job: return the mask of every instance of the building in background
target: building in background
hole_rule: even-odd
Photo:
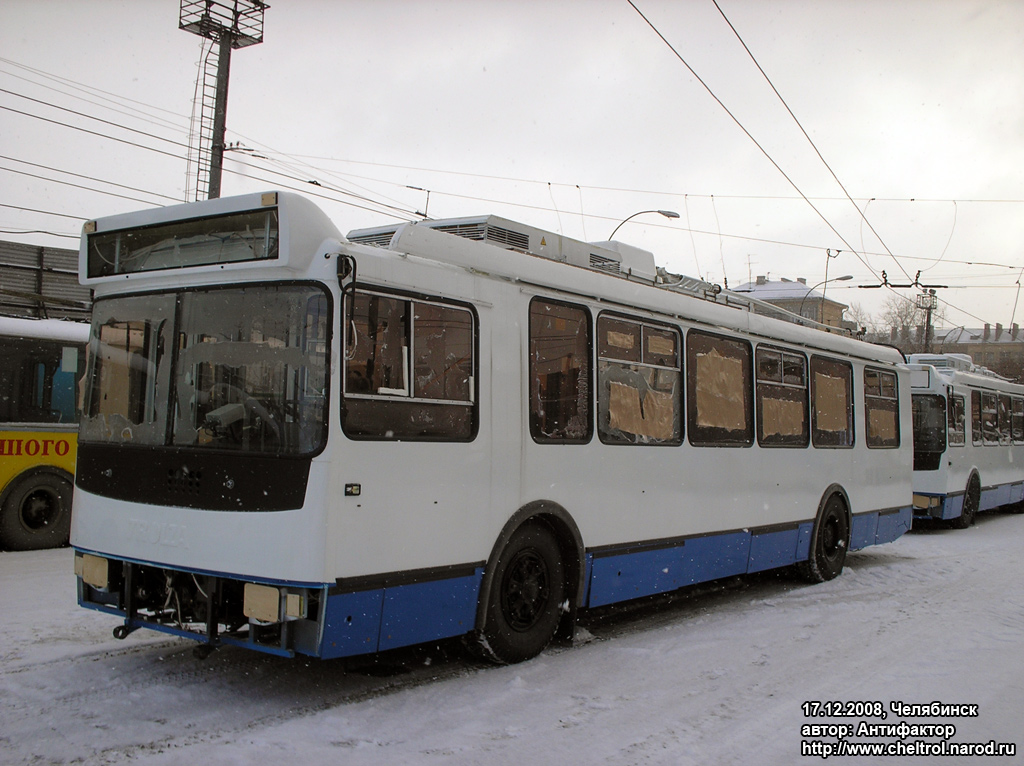
[[[754,297],[804,317],[832,327],[844,327],[844,315],[847,305],[829,298],[817,289],[808,288],[805,278],[799,278],[794,281],[783,278],[778,281],[772,281],[764,276],[757,276],[755,282],[749,282],[730,289],[730,292],[747,293]]]
[[[1024,335],[1021,331],[1019,325],[1014,323],[1008,330],[998,323],[994,325],[986,324],[981,328],[958,327],[951,329],[937,328],[933,333],[932,348],[935,353],[957,353],[969,355],[975,364],[985,367],[1002,376],[1018,382],[1024,382]]]

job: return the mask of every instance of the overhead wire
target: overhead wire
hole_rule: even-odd
[[[11,157],[0,155],[0,160],[12,161],[53,172],[65,174],[74,177],[105,184],[130,191],[134,191],[154,196],[161,197],[167,200],[177,202],[176,198],[171,197],[160,193],[121,184],[115,182],[75,173]]]
[[[804,193],[796,183],[745,126],[739,120],[703,79],[683,57],[672,44],[636,5],[632,0],[626,0],[663,42],[740,129],[753,143],[819,217],[875,277],[879,277],[867,262],[845,239],[841,234]]]
[[[797,117],[765,71],[732,23],[722,9],[717,0],[712,0],[712,2],[763,77],[798,127],[816,154],[844,194],[887,253],[905,276],[910,280],[910,275],[890,249],[849,193],[846,188],[820,151]],[[933,265],[919,271],[913,279],[913,285],[918,286],[920,273],[933,267],[943,259],[955,232],[956,216],[956,206],[954,201],[954,222],[945,248]],[[956,309],[970,316],[971,314],[962,309]],[[947,305],[955,309],[948,301],[942,301]],[[895,292],[890,286],[890,292]],[[906,300],[911,300],[901,295]]]
[[[842,235],[823,214],[745,126],[741,122],[646,15],[637,6],[632,0],[627,0],[628,3],[740,129],[753,143],[819,217],[846,246],[851,253],[878,279],[878,275],[870,264]],[[712,1],[787,110],[844,193],[846,197],[857,209],[863,220],[901,271],[910,279],[910,275],[891,251],[854,201],[819,151],[770,79],[758,63],[731,23],[722,11],[716,0]],[[902,300],[909,301],[910,299],[895,291],[886,281],[882,284]],[[942,301],[951,308],[973,317],[971,313]],[[918,283],[915,277],[914,284]]]
[[[849,201],[855,208],[863,221],[875,236],[883,247],[903,273],[910,280],[910,276],[896,257],[891,252],[888,247],[854,200],[829,164],[825,159],[816,145],[786,101],[770,79],[732,23],[725,14],[716,0],[712,0],[712,2],[763,77],[798,127],[816,154]]]
[[[291,181],[298,182],[302,187],[285,187],[331,201],[352,206],[357,208],[388,215],[394,215],[397,213],[409,220],[414,220],[416,216],[414,211],[402,208],[398,206],[385,206],[385,210],[374,209],[368,205],[380,204],[366,196],[355,194],[347,190],[334,188],[325,185],[319,182],[312,182],[308,179],[301,178],[296,175],[290,175],[286,173],[277,173],[270,169],[246,163],[236,159],[241,166],[249,168],[256,172],[260,172],[271,173],[281,178],[285,178]],[[838,198],[818,197],[810,198],[791,182],[794,187],[800,196],[798,197],[792,197],[773,195],[710,195],[688,194],[677,192],[668,192],[660,190],[646,190],[626,189],[615,187],[593,186],[586,186],[586,188],[601,191],[611,191],[629,193],[641,193],[662,194],[672,196],[684,196],[684,205],[686,205],[688,197],[706,197],[711,199],[713,203],[716,196],[720,199],[752,199],[795,200],[799,199],[806,203],[810,199],[819,200],[826,199],[836,199]],[[547,184],[550,182],[532,181],[525,179],[470,173],[437,169],[421,168],[411,168],[403,166],[380,163],[332,158],[318,158],[307,155],[289,155],[266,147],[261,150],[271,154],[279,154],[286,157],[291,157],[295,159],[307,158],[320,159],[326,159],[335,162],[346,162],[352,164],[359,164],[371,166],[386,167],[408,170],[414,170],[424,172],[430,172],[467,177],[477,177],[504,180],[512,180],[520,182],[527,182],[541,184]],[[719,231],[713,232],[694,229],[690,226],[688,221],[687,229],[691,238],[691,243],[694,248],[694,258],[697,265],[698,273],[700,273],[700,269],[699,262],[696,261],[696,252],[695,243],[693,240],[694,233],[698,233],[703,235],[719,237],[720,244],[723,237],[734,238],[758,242],[763,242],[782,245],[815,249],[821,249],[820,245],[809,245],[802,243],[791,243],[755,237],[748,237],[741,235],[734,235],[722,232],[719,224]],[[22,114],[69,128],[117,141],[151,151],[173,157],[180,160],[180,156],[168,152],[164,152],[159,149],[107,135],[96,133],[87,129],[50,119],[40,116],[7,107],[1,107],[10,111]],[[129,127],[98,118],[44,101],[37,99],[33,99],[11,91],[5,91],[13,94],[36,102],[102,122],[117,127],[132,131],[161,141],[165,141],[181,147],[187,147],[187,145],[144,131],[139,131]],[[432,190],[436,194],[452,196],[457,198],[468,199],[531,209],[549,211],[549,209],[543,207],[509,202],[505,200],[495,200],[477,196],[457,194],[440,190]],[[310,189],[311,185],[316,186],[329,192],[346,195],[350,195],[355,199],[360,199],[368,203],[366,204],[354,203],[350,200],[338,199],[322,192],[315,192]],[[879,201],[902,202],[951,202],[955,205],[957,200],[944,200],[920,198],[906,199],[899,199],[877,198]],[[294,173],[298,173],[298,169],[295,167],[269,156],[261,158],[269,163],[278,165],[292,171]],[[181,119],[181,116],[167,110],[126,99],[115,94],[107,94],[116,98],[129,101],[152,109],[156,109]],[[960,200],[964,202],[987,203],[1018,203],[1022,200],[990,200],[982,199],[980,200]],[[267,179],[258,175],[253,175],[238,171],[234,171],[229,168],[225,168],[225,172],[233,172],[237,175],[248,178],[262,181]],[[43,77],[47,77],[64,82],[74,82],[72,81],[50,76],[40,70],[33,70],[27,67],[21,67],[38,74]],[[351,177],[361,178],[379,183],[398,185],[394,182],[381,179],[367,178],[360,176],[353,176],[353,174],[347,174]],[[961,261],[946,261],[946,263],[964,263],[968,265],[982,265],[983,262]],[[165,199],[175,199],[166,195],[162,195],[158,193],[139,190],[143,193],[161,197]],[[324,168],[318,168],[303,162],[302,164],[320,173],[325,173]],[[1011,268],[1016,269],[1016,267],[1003,264],[986,264],[988,265],[997,266],[1001,268]],[[613,220],[607,216],[596,216],[592,214],[586,217]],[[12,64],[16,66],[20,66],[15,62],[11,62],[6,59],[0,58],[0,62]],[[327,175],[341,179],[337,174],[327,171]],[[89,88],[89,90],[99,93],[106,94],[105,91]],[[87,179],[100,183],[111,183],[98,179]],[[869,264],[865,264],[873,275],[875,270]],[[90,189],[100,193],[111,193],[104,190]],[[911,256],[899,256],[904,259],[915,259]],[[850,246],[850,251],[856,254],[856,250]],[[891,253],[884,254],[895,258],[896,256]],[[848,193],[845,199],[852,201]],[[16,206],[7,206],[17,209],[23,209]],[[828,225],[828,221],[819,213],[822,218]],[[630,4],[639,12],[635,5],[631,2]],[[580,185],[573,184],[579,189],[581,189]],[[640,16],[647,20],[641,12]],[[74,84],[77,88],[82,84]],[[926,260],[923,258],[918,258],[915,260]],[[75,218],[83,220],[80,216]],[[671,45],[668,46],[675,52]],[[875,200],[876,198],[872,198],[868,201]],[[112,109],[114,107],[103,107]],[[164,121],[170,123],[169,119]],[[672,227],[670,228],[676,229],[679,227]],[[838,234],[833,227],[833,231]],[[38,211],[44,213],[47,211]],[[666,39],[662,37],[663,41]],[[19,160],[14,161],[23,162]],[[50,170],[56,169],[48,168]]]

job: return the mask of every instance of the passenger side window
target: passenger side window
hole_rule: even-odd
[[[592,437],[592,420],[590,414],[591,385],[589,377],[591,367],[590,314],[586,308],[537,298],[531,301],[529,323],[529,398],[531,435],[535,441],[543,443],[586,443]]]
[[[963,396],[950,396],[949,400],[948,417],[948,444],[951,446],[964,446],[965,442],[966,419],[965,400]],[[1024,415],[1024,409],[1021,414]]]
[[[998,423],[999,439],[999,444],[1008,445],[1011,443],[1011,396],[1000,393],[997,398]]]
[[[699,446],[751,446],[754,438],[752,351],[749,343],[735,339],[692,330],[687,335],[687,376],[688,394],[687,407],[690,443]]]
[[[436,302],[359,291],[346,309],[346,340],[344,405],[342,412],[344,432],[351,437],[383,439],[471,440],[475,434],[477,406],[475,392],[475,316],[468,308]]]
[[[1015,443],[1024,441],[1024,399],[1017,397],[1013,397],[1012,402],[1012,439]]]
[[[980,392],[981,404],[981,427],[983,440],[986,445],[999,443],[999,427],[998,398],[995,393],[984,392]]]
[[[982,405],[981,392],[976,390],[971,391],[972,423],[972,444],[976,446],[983,444],[982,411]]]
[[[899,412],[897,390],[897,379],[894,373],[865,367],[864,374],[865,408],[867,432],[866,442],[869,448],[896,448],[900,445]]]
[[[811,361],[812,433],[812,445],[821,448],[849,448],[854,446],[854,412],[852,392],[852,368],[849,364],[821,357],[814,356]]]
[[[598,346],[598,430],[601,441],[610,444],[678,445],[682,440],[681,405],[680,336],[675,329],[602,313],[597,322]]]
[[[808,387],[806,358],[801,354],[760,346],[756,352],[757,386],[757,442],[764,447],[806,447],[809,442]]]

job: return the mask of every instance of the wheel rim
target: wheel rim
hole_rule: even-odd
[[[40,531],[54,524],[60,516],[62,509],[59,494],[49,489],[41,488],[33,491],[26,496],[22,502],[20,510],[20,518],[23,526],[27,529],[33,531]]]
[[[536,624],[545,610],[550,594],[549,579],[546,563],[536,550],[530,548],[518,552],[507,568],[502,591],[502,610],[509,625],[513,629],[520,632],[528,630]]]

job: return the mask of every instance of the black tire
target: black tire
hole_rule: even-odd
[[[843,569],[850,539],[850,526],[845,503],[841,496],[836,494],[829,497],[822,509],[813,530],[809,560],[798,563],[798,570],[803,578],[813,583],[825,582],[838,576]]]
[[[481,649],[490,660],[503,664],[521,662],[537,655],[549,644],[558,627],[563,603],[566,598],[565,572],[559,547],[551,532],[540,523],[527,523],[516,530],[498,559],[492,577],[487,608],[481,638]]]
[[[70,532],[73,485],[69,480],[52,472],[37,472],[21,477],[13,483],[0,509],[0,548],[13,551],[34,550],[57,547],[67,544]]]
[[[974,523],[980,504],[980,482],[976,474],[972,474],[966,491],[964,497],[961,515],[951,520],[950,521],[950,526],[955,529],[966,529]]]

